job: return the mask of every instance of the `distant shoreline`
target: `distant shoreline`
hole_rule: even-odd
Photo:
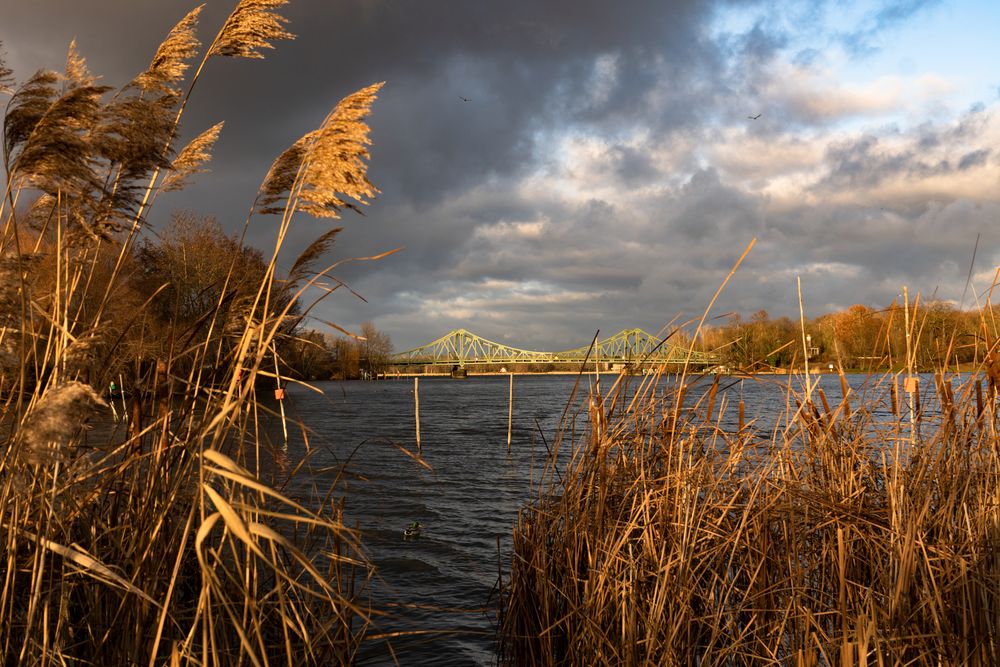
[[[545,375],[576,375],[581,374],[580,370],[554,370],[537,372],[525,371],[501,372],[495,371],[469,372],[465,379],[472,377],[496,376],[505,377],[509,375],[522,376]],[[719,373],[722,377],[747,378],[765,376],[804,375],[804,369],[777,369],[764,371]],[[450,372],[419,373],[411,372],[392,373],[381,376],[377,380],[387,380],[408,378],[435,377],[451,378]],[[844,373],[849,375],[860,374],[891,374],[906,373],[906,368],[882,369],[844,368]],[[839,373],[836,369],[832,371],[825,367],[809,368],[809,375],[835,375]],[[970,364],[961,364],[958,368],[948,369],[948,372],[963,373],[977,372],[978,367]],[[599,375],[619,375],[621,371],[601,370]],[[915,370],[914,373],[924,374],[938,372],[934,370]],[[688,374],[714,375],[713,373],[702,371],[695,371]],[[582,371],[583,375],[593,375],[599,371],[589,370]],[[675,374],[675,370],[664,374]],[[634,377],[644,377],[641,373]]]

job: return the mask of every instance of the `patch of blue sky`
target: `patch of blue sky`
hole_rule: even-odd
[[[996,99],[1000,76],[997,64],[1000,60],[1000,44],[995,37],[1000,21],[1000,3],[995,0],[947,0],[927,7],[911,16],[905,23],[890,27],[871,38],[876,49],[866,56],[846,60],[842,66],[844,78],[851,80],[884,76],[916,77],[924,75],[937,75],[955,86],[947,100],[956,106],[956,111],[963,111],[976,102],[990,103]]]
[[[949,88],[936,103],[956,115],[976,104],[994,102],[1000,93],[1000,70],[995,66],[1000,60],[1000,45],[995,35],[1000,22],[1000,0],[946,0],[922,2],[918,0],[888,0],[880,2],[851,0],[824,3],[804,2],[764,2],[728,7],[717,14],[711,29],[713,37],[723,38],[746,34],[757,26],[767,33],[780,36],[784,44],[779,53],[790,61],[808,60],[814,65],[832,73],[840,84],[857,86],[892,77],[910,81],[924,77],[935,77],[947,83]]]

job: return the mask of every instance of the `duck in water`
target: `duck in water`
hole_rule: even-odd
[[[420,536],[421,531],[422,527],[419,522],[413,521],[404,531],[404,539],[413,539]]]

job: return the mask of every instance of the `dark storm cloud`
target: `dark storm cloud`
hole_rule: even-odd
[[[825,158],[830,167],[830,173],[817,183],[814,190],[825,191],[876,187],[887,179],[906,177],[925,177],[963,171],[985,163],[990,151],[986,149],[977,149],[960,156],[955,163],[947,159],[927,158],[911,147],[900,150],[886,147],[874,136],[865,136],[856,140],[831,146]]]
[[[714,46],[703,35],[715,3],[696,0],[608,3],[601,0],[497,3],[453,2],[402,3],[379,0],[349,0],[335,3],[299,0],[282,9],[298,39],[278,45],[264,62],[213,60],[207,67],[184,120],[187,137],[224,118],[228,122],[216,150],[213,173],[182,195],[164,198],[154,220],[163,220],[167,207],[182,206],[217,215],[230,229],[238,225],[272,157],[318,123],[337,98],[373,81],[388,80],[372,118],[374,146],[370,174],[389,206],[371,209],[367,221],[346,221],[365,230],[360,240],[366,249],[402,242],[423,256],[450,252],[437,243],[457,234],[456,220],[413,220],[435,203],[488,179],[515,176],[535,167],[537,135],[554,125],[622,123],[649,108],[646,98],[653,89],[667,88],[673,101],[660,110],[658,124],[696,121],[692,82],[709,81],[719,65]],[[11,64],[22,79],[39,66],[61,68],[69,40],[76,36],[80,51],[108,84],[121,85],[145,67],[163,36],[194,4],[183,2],[135,3],[40,0],[6,7],[0,37],[9,50]],[[203,11],[199,36],[208,41],[231,5],[213,1]],[[593,98],[595,60],[603,56],[615,60],[603,99]],[[651,172],[640,156],[623,154],[618,164],[624,178]],[[263,246],[270,239],[270,225],[264,220],[251,228],[250,239]],[[420,234],[399,234],[398,227],[420,223]],[[307,228],[291,240],[301,247],[313,232]],[[408,220],[395,219],[403,210],[412,213]],[[419,251],[425,240],[438,246]]]
[[[504,321],[521,326],[541,315],[547,326],[535,322],[536,334],[524,333],[522,344],[543,346],[554,338],[567,346],[579,344],[572,334],[595,326],[608,333],[635,325],[656,329],[678,312],[708,301],[717,283],[734,261],[733,248],[761,232],[761,200],[719,182],[717,173],[698,173],[685,186],[642,202],[615,203],[594,199],[577,203],[532,197],[502,210],[517,214],[479,225],[476,234],[455,241],[455,262],[436,269],[426,264],[420,278],[407,284],[408,295],[414,302],[435,303],[433,323],[439,326],[454,312],[453,322],[468,321],[469,298],[484,308],[474,319],[484,335],[500,336]],[[557,297],[548,301],[515,288],[518,283],[534,285],[534,290]],[[495,282],[505,283],[495,294],[488,285]],[[705,232],[690,233],[701,223]]]
[[[958,170],[962,171],[985,164],[991,153],[991,149],[978,149],[964,154],[960,159],[957,166]]]
[[[430,201],[490,174],[514,172],[531,162],[534,133],[568,109],[592,123],[621,112],[623,100],[640,100],[648,89],[662,84],[663,63],[684,63],[673,75],[686,77],[701,62],[710,68],[714,52],[701,33],[712,9],[711,3],[694,1],[613,3],[586,1],[481,3],[350,1],[333,3],[301,0],[284,10],[298,39],[280,45],[265,63],[211,62],[195,96],[186,124],[193,129],[210,121],[213,109],[231,119],[226,133],[238,137],[220,158],[250,168],[249,157],[264,166],[278,144],[267,140],[272,136],[287,144],[309,129],[340,96],[375,80],[389,81],[372,121],[376,144],[372,175],[381,175],[385,193]],[[70,38],[77,36],[80,50],[109,83],[121,84],[145,66],[160,38],[192,5],[185,3],[84,3],[43,0],[9,7],[0,34],[12,52],[11,63],[23,75],[39,63],[58,67]],[[599,54],[615,54],[618,71],[607,102],[586,102],[594,61]],[[206,40],[222,19],[228,3],[211,3],[203,14],[201,36]]]
[[[612,146],[607,152],[607,157],[610,168],[619,179],[627,186],[634,186],[652,181],[663,175],[650,160],[649,155],[638,149],[628,146]]]
[[[742,192],[723,185],[715,169],[710,168],[696,172],[684,187],[681,196],[674,206],[677,211],[672,227],[688,239],[696,241],[729,239],[740,232],[751,235],[759,228],[760,220],[756,202]]]

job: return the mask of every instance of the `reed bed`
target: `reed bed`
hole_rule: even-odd
[[[617,386],[606,395],[591,393],[588,434],[577,442],[570,466],[554,470],[535,501],[522,510],[514,529],[510,577],[501,588],[500,655],[508,664],[819,665],[1000,665],[1000,473],[995,394],[976,373],[961,382],[942,372],[918,394],[907,394],[907,373],[870,378],[859,396],[841,375],[844,398],[833,402],[816,384],[815,376],[801,375],[787,381],[785,406],[771,415],[773,428],[744,421],[744,405],[724,405],[718,377],[708,390],[691,397],[691,378],[676,378],[666,386],[648,378],[633,396]],[[725,412],[740,415],[725,427]]]
[[[161,277],[148,294],[138,289],[135,248],[148,233],[147,213],[158,197],[203,170],[222,125],[207,129],[184,148],[174,149],[184,111],[203,67],[218,57],[259,58],[274,40],[290,38],[279,12],[286,0],[241,0],[207,46],[196,37],[200,7],[185,15],[156,50],[149,66],[120,90],[99,84],[71,44],[65,72],[40,71],[18,85],[0,62],[0,93],[10,94],[4,118],[4,194],[0,209],[0,660],[3,664],[196,665],[350,664],[370,620],[363,592],[372,571],[354,531],[345,526],[334,482],[315,499],[293,499],[268,481],[288,482],[280,451],[266,436],[274,402],[261,396],[281,383],[281,345],[295,335],[309,287],[329,278],[329,270],[312,268],[338,230],[322,233],[282,280],[275,275],[278,256],[296,212],[332,218],[344,207],[356,208],[376,192],[365,176],[369,127],[364,122],[378,85],[344,98],[321,124],[278,157],[262,184],[251,214],[274,213],[281,218],[252,218],[275,229],[275,245],[248,286],[232,256],[215,260],[230,269],[210,286],[219,297],[200,311],[182,313],[180,302],[156,303],[169,281]],[[125,396],[105,392],[112,380],[127,391]]]

